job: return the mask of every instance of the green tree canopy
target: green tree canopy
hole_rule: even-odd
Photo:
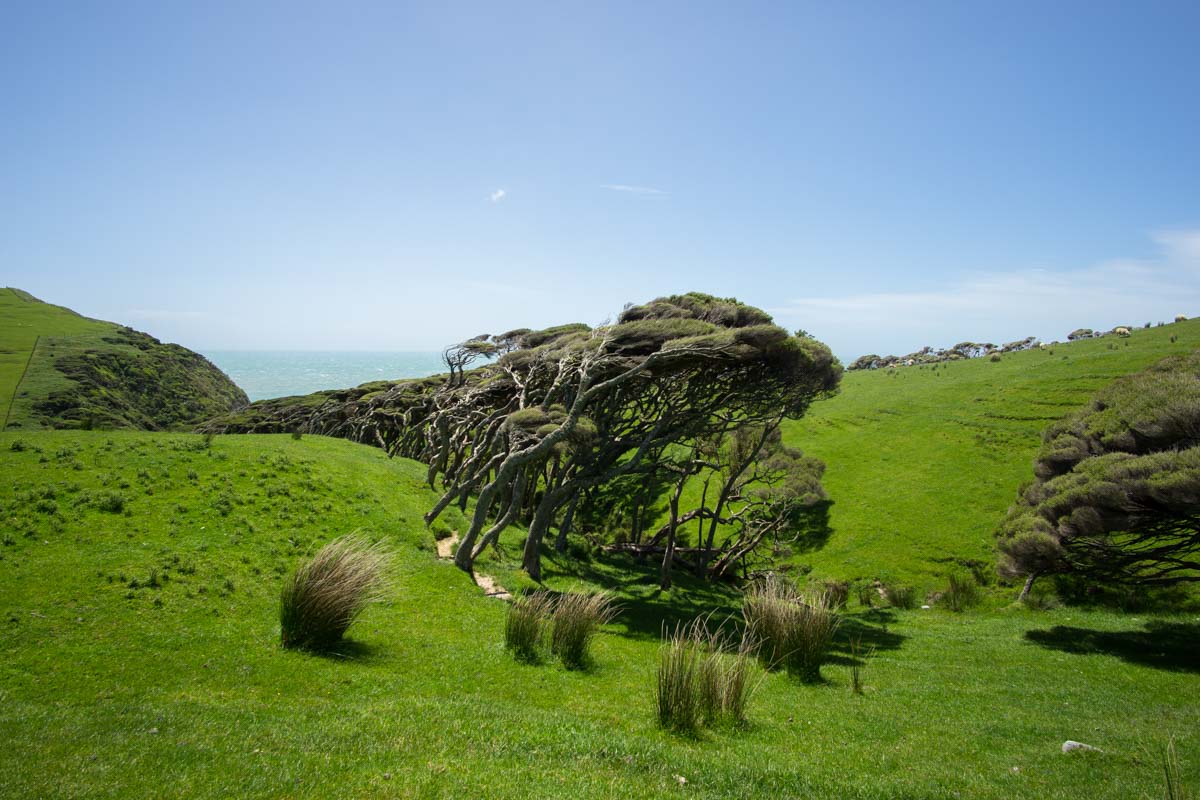
[[[1002,573],[1029,578],[1051,573],[1075,573],[1095,582],[1147,585],[1165,585],[1200,580],[1200,353],[1168,358],[1141,372],[1118,380],[1096,394],[1086,407],[1048,428],[1035,464],[1035,480],[1023,490],[998,531]]]

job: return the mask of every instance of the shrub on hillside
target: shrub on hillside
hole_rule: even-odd
[[[356,533],[335,540],[326,545],[309,561],[303,564],[284,582],[280,602],[281,643],[284,648],[328,652],[339,643],[350,626],[370,603],[381,599],[389,553],[381,543],[372,543]]]

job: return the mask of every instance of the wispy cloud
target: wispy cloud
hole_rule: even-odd
[[[1200,228],[1154,232],[1150,237],[1159,250],[1154,257],[1143,259],[1117,259],[1071,270],[1015,269],[1010,271],[965,273],[961,279],[937,290],[922,291],[864,292],[833,296],[800,298],[770,310],[782,324],[803,327],[829,343],[843,358],[867,352],[903,353],[927,345],[948,345],[964,339],[1000,342],[1034,334],[1046,340],[1064,339],[1069,331],[1081,326],[1104,330],[1119,325],[1169,320],[1177,313],[1200,314]]]
[[[141,319],[159,321],[174,321],[202,319],[209,316],[208,312],[184,310],[152,309],[134,309],[128,312],[131,317]]]
[[[507,193],[505,189],[501,188],[492,192],[489,196],[490,202],[495,203],[501,202],[506,197]]]
[[[618,184],[603,184],[600,188],[612,191],[645,195],[661,195],[669,193],[657,188],[652,187]]]

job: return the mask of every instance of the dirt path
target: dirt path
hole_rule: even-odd
[[[512,600],[512,595],[507,590],[496,582],[491,576],[475,573],[474,578],[475,582],[484,592],[485,596],[492,597],[506,601]],[[457,533],[453,533],[448,537],[436,541],[438,558],[446,560],[453,558],[455,545],[460,541]]]
[[[438,558],[443,559],[449,559],[453,557],[454,553],[454,546],[458,543],[459,537],[457,533],[452,533],[449,537],[436,540],[436,545]]]

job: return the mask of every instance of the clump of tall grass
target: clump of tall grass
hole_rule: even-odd
[[[745,634],[733,652],[726,652],[726,639],[721,630],[710,633],[705,618],[699,618],[689,625],[677,627],[661,646],[655,693],[657,719],[661,727],[678,732],[692,732],[701,725],[742,724],[751,692],[750,671],[753,649],[752,640]]]
[[[751,690],[749,683],[754,650],[753,641],[748,634],[743,636],[736,648],[727,648],[725,638],[720,632],[709,635],[702,625],[696,632],[696,638],[704,654],[700,657],[698,677],[700,701],[700,716],[709,726],[720,723],[743,724],[746,719],[745,713]]]
[[[864,649],[860,637],[856,636],[850,639],[850,655],[852,660],[850,666],[851,690],[853,694],[860,695],[864,693],[865,685],[863,678],[863,672],[867,664],[875,652],[874,646]]]
[[[835,610],[839,610],[844,608],[848,601],[851,587],[849,582],[839,580],[831,579],[821,582],[821,590],[827,595],[830,607]]]
[[[346,631],[368,605],[381,599],[385,586],[385,575],[390,553],[382,543],[372,543],[357,533],[338,538],[326,545],[284,581],[280,599],[281,642],[283,647],[321,652],[330,650],[341,641]]]
[[[888,583],[883,586],[884,594],[888,602],[892,607],[904,609],[915,609],[918,604],[918,599],[916,591],[913,587],[905,585]]]
[[[588,594],[566,593],[559,596],[553,605],[552,619],[551,650],[568,669],[583,668],[588,662],[590,642],[599,626],[609,622],[616,613],[617,609],[611,597],[603,593]]]
[[[1164,747],[1162,757],[1162,764],[1164,775],[1164,799],[1169,800],[1189,800],[1192,796],[1182,782],[1181,770],[1173,738],[1172,736]]]
[[[942,597],[948,608],[953,611],[959,612],[975,605],[980,601],[981,595],[980,589],[973,576],[963,573],[951,573],[948,579],[948,587]]]
[[[667,637],[660,649],[655,692],[657,719],[660,726],[669,730],[684,733],[692,732],[698,727],[700,702],[697,681],[700,653],[684,628],[677,628],[673,634]]]
[[[540,660],[552,607],[549,595],[544,592],[535,592],[530,594],[515,597],[509,606],[505,626],[505,646],[518,660],[533,662]]]
[[[747,628],[757,642],[759,658],[768,669],[784,667],[789,674],[807,682],[820,682],[820,667],[841,620],[833,610],[828,593],[818,590],[801,593],[790,581],[770,574],[766,579],[757,583],[748,591],[743,604],[743,613]]]

